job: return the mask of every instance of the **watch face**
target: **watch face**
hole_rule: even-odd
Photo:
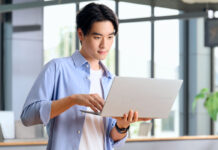
[[[121,131],[125,131],[127,129],[125,128],[119,128]]]
[[[119,133],[126,133],[128,131],[129,127],[129,126],[126,128],[120,128],[117,126],[117,122],[115,125],[116,129]]]

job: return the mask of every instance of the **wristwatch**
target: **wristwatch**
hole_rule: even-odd
[[[118,132],[122,134],[126,133],[129,129],[130,126],[129,126],[126,128],[119,128],[117,124],[116,122],[115,127]]]

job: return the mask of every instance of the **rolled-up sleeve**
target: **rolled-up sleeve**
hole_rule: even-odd
[[[25,126],[29,126],[37,124],[42,124],[47,125],[50,119],[51,106],[53,94],[54,92],[55,81],[57,70],[57,66],[54,64],[56,63],[52,61],[45,65],[43,69],[37,78],[30,91],[28,95],[21,114],[21,119],[23,123]]]
[[[128,133],[124,138],[120,140],[115,142],[111,137],[110,135],[109,137],[109,141],[113,148],[117,148],[120,147],[125,144],[126,140],[128,136]],[[114,127],[116,123],[116,120],[111,118],[112,121],[111,122],[110,133],[111,131]]]
[[[113,147],[116,148],[120,147],[124,145],[128,136],[128,133],[124,138],[118,141],[114,142],[112,138],[110,138],[110,141]]]

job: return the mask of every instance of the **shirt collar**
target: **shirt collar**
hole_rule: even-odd
[[[100,60],[100,64],[104,71],[104,75],[109,78],[112,78],[112,74],[111,73],[101,61]]]
[[[73,53],[72,57],[76,67],[80,67],[85,64],[89,62],[81,55],[81,54],[79,50],[77,50]]]
[[[83,65],[88,63],[88,62],[81,54],[79,50],[76,50],[72,56],[72,58],[74,62],[76,67],[81,67]],[[101,61],[100,60],[100,64],[104,71],[104,74],[102,74],[109,78],[112,78],[112,74],[111,73]]]

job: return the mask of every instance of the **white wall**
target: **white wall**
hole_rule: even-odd
[[[12,12],[12,28],[19,26],[25,26],[40,25],[41,29],[37,31],[12,32],[11,43],[11,56],[9,55],[12,63],[7,65],[11,70],[12,76],[6,77],[8,78],[7,83],[9,84],[7,89],[6,104],[6,109],[10,110],[11,108],[15,114],[15,120],[19,120],[20,114],[24,103],[28,93],[42,67],[43,61],[43,8],[33,8],[31,9],[17,10]],[[35,1],[37,0],[13,0],[13,3],[17,3]]]

